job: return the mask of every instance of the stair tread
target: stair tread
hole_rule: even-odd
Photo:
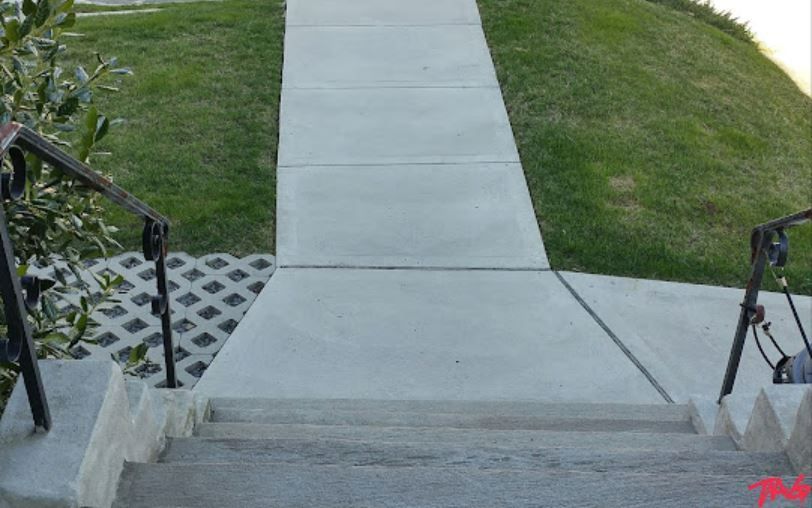
[[[625,473],[603,472],[487,470],[466,468],[407,467],[399,468],[372,466],[360,467],[276,464],[130,464],[126,467],[119,489],[118,508],[160,507],[283,506],[469,506],[647,506],[670,507],[699,506],[753,506],[758,498],[758,492],[748,490],[748,486],[761,479],[758,475],[725,476],[690,473]],[[784,483],[792,484],[795,478],[787,476]]]
[[[451,427],[458,428],[547,430],[576,431],[603,430],[619,432],[628,431],[673,432],[694,433],[695,429],[688,419],[678,420],[654,420],[630,418],[601,418],[595,417],[585,418],[569,416],[561,412],[554,416],[518,415],[509,415],[497,413],[448,413],[375,410],[359,411],[335,410],[303,410],[291,409],[262,410],[219,408],[212,411],[211,422],[288,424],[383,426]]]
[[[325,419],[331,414],[337,414],[343,417],[356,416],[360,418],[366,415],[374,417],[413,415],[447,415],[521,417],[531,417],[553,419],[580,419],[664,421],[681,422],[688,421],[687,405],[669,404],[652,404],[648,405],[607,403],[554,403],[531,401],[443,401],[417,400],[396,401],[384,400],[332,399],[232,399],[216,398],[211,400],[214,418],[222,422],[227,415],[252,415],[266,418],[321,415]]]
[[[201,437],[254,439],[270,439],[345,440],[356,442],[431,444],[453,444],[461,446],[500,446],[512,448],[525,447],[594,447],[600,449],[619,449],[623,448],[671,450],[736,450],[733,441],[725,436],[709,436],[681,433],[617,432],[606,431],[564,432],[545,430],[534,430],[466,429],[439,427],[356,426],[338,425],[276,424],[225,423],[205,423],[197,426],[197,434]]]
[[[514,448],[485,444],[477,446],[462,446],[451,443],[433,443],[429,446],[406,443],[357,442],[341,440],[198,438],[172,439],[160,461],[166,463],[191,463],[206,464],[239,463],[245,464],[272,463],[359,466],[416,467],[420,466],[467,467],[489,469],[566,470],[628,472],[645,471],[650,473],[687,472],[710,474],[757,474],[763,476],[789,475],[794,471],[784,453],[751,453],[713,450],[699,451],[650,450],[628,449],[622,450],[602,449],[529,447],[523,444]]]

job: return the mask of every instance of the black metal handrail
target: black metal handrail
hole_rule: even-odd
[[[26,180],[25,152],[33,153],[44,162],[68,175],[144,220],[142,239],[143,250],[146,260],[155,262],[157,296],[152,296],[152,313],[161,319],[166,371],[166,387],[177,388],[166,265],[169,225],[168,219],[83,163],[75,159],[24,125],[12,122],[0,127],[0,157],[10,156],[14,170],[13,174],[2,174],[2,198],[7,200],[18,198]],[[8,329],[8,338],[0,343],[0,359],[19,364],[36,427],[48,430],[51,426],[51,417],[39,370],[30,326],[26,317],[27,309],[35,305],[38,285],[37,277],[17,277],[15,257],[4,210],[0,206],[0,284]],[[27,294],[23,296],[24,286]]]
[[[788,252],[788,239],[783,230],[812,221],[812,208],[800,212],[756,226],[751,232],[751,266],[750,277],[747,284],[738,322],[718,402],[720,403],[724,397],[732,392],[748,330],[754,317],[760,312],[757,306],[758,294],[762,283],[764,271],[768,263],[782,265],[786,260]],[[777,234],[780,242],[772,242]]]

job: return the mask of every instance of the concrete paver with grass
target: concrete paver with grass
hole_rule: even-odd
[[[277,244],[278,270],[195,388],[208,395],[225,397],[597,401],[652,403],[685,400],[691,392],[713,397],[720,386],[741,295],[740,291],[550,271],[475,4],[474,0],[384,1],[291,0],[288,5],[280,126]],[[756,387],[769,383],[770,373],[757,362],[757,352],[747,348],[738,387]],[[795,336],[785,307],[770,308],[789,350]],[[812,315],[809,298],[799,300],[806,316]]]

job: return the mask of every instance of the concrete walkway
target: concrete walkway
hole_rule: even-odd
[[[685,399],[693,391],[712,397],[719,389],[742,292],[551,272],[549,268],[502,98],[480,23],[475,0],[289,0],[288,5],[280,128],[276,273],[195,388],[220,397],[514,400],[659,403]],[[748,348],[740,385],[762,386],[771,379]]]

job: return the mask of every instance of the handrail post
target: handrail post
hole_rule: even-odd
[[[144,253],[147,260],[154,261],[158,294],[152,298],[152,313],[161,317],[167,376],[166,386],[173,389],[178,386],[173,346],[170,301],[166,268],[167,242],[170,221],[152,208],[95,171],[86,164],[75,159],[31,129],[14,121],[0,125],[0,158],[9,155],[13,172],[0,174],[0,199],[18,199],[24,192],[26,179],[26,162],[24,152],[30,152],[41,160],[105,197],[117,205],[145,220],[143,239]],[[0,205],[0,232],[3,236],[0,245],[0,287],[7,318],[9,335],[8,340],[0,339],[0,360],[19,363],[35,424],[47,430],[51,428],[51,420],[38,366],[31,328],[25,314],[32,304],[28,297],[35,294],[29,291],[23,298],[23,283],[17,275],[16,262],[4,212]],[[39,283],[34,278],[35,288]]]
[[[147,261],[155,261],[156,283],[158,295],[152,298],[152,313],[161,318],[162,331],[165,361],[166,383],[166,388],[178,388],[172,331],[170,300],[166,268],[166,258],[168,251],[168,224],[147,220],[144,227],[143,240],[144,254]]]
[[[36,427],[46,430],[50,430],[52,422],[39,368],[30,325],[26,317],[27,309],[23,296],[21,283],[17,274],[14,252],[7,226],[6,216],[2,206],[0,206],[0,264],[0,291],[2,295],[9,336],[5,341],[0,341],[0,359],[18,362]]]
[[[757,229],[752,232],[751,243],[752,252],[751,259],[751,272],[741,307],[740,314],[729,357],[728,363],[718,401],[719,404],[724,397],[732,392],[752,316],[755,314],[758,295],[763,279],[763,275],[767,262],[767,251],[773,239],[774,231],[770,229]]]

